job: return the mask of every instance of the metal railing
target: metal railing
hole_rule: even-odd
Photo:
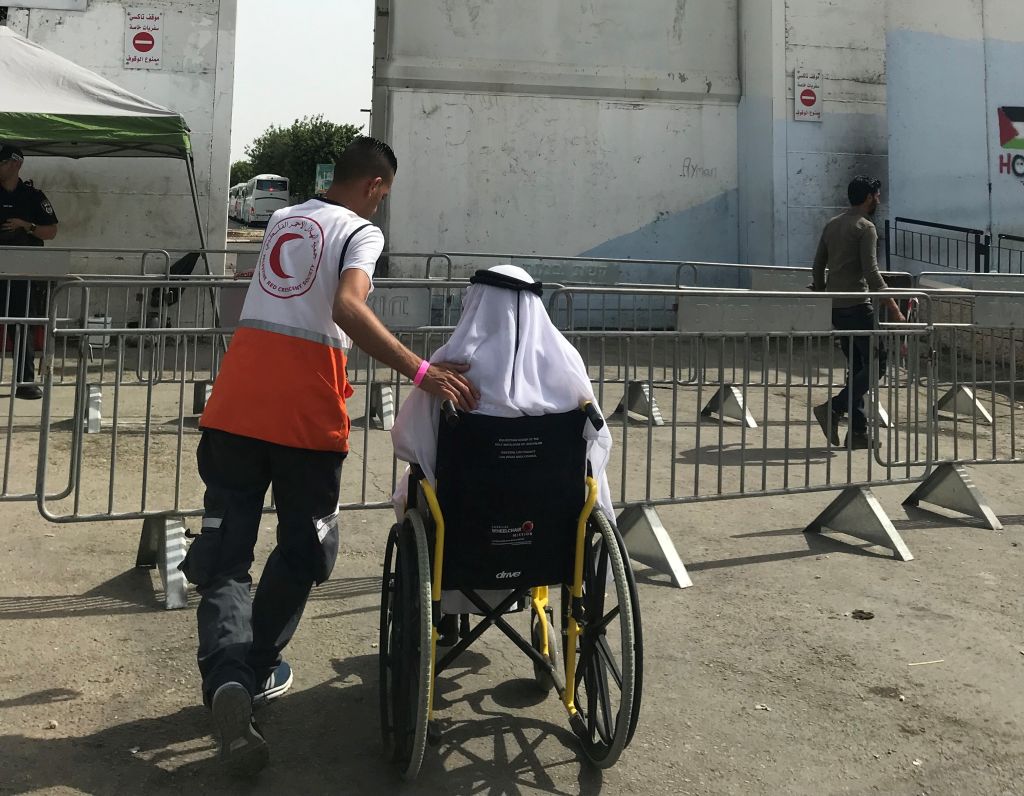
[[[997,244],[993,253],[994,266],[992,270],[1002,273],[1017,274],[1024,274],[1024,237],[1007,234],[998,234],[997,239]]]
[[[841,491],[841,501],[879,484],[916,483],[932,477],[938,465],[1020,461],[1013,370],[1023,343],[1016,330],[1024,327],[1024,293],[912,290],[884,295],[918,303],[922,322],[854,332],[835,332],[831,325],[831,294],[684,288],[590,287],[552,284],[548,294],[549,315],[581,353],[614,435],[615,450],[609,474],[623,525],[633,528],[634,509],[746,497]],[[56,287],[50,302],[36,490],[40,513],[52,522],[181,518],[201,514],[202,488],[193,464],[199,417],[232,326],[215,321],[228,293],[246,288],[244,281],[220,278],[98,277],[72,279]],[[353,350],[350,359],[352,433],[341,489],[345,508],[387,508],[401,467],[393,456],[387,429],[409,386],[398,374]],[[430,279],[376,280],[376,310],[404,342],[425,358],[448,338],[458,313],[449,311],[444,325],[432,324],[434,305],[460,307],[465,280]],[[846,360],[840,349],[866,339],[870,372],[876,375],[869,402],[874,423],[886,416],[876,451],[856,450],[851,442],[835,446],[825,438],[812,412],[845,380]],[[595,295],[636,302],[656,298],[673,310],[669,329],[608,330],[577,324]],[[128,312],[100,329],[85,322],[85,308],[120,305],[137,292],[154,297],[159,323]],[[990,411],[994,423],[955,419],[966,407],[943,405],[938,390],[965,388]],[[874,537],[906,559],[910,553],[873,507],[884,535]],[[938,308],[967,296],[970,313],[947,323]],[[21,456],[19,447],[10,447],[8,470]]]
[[[954,270],[984,273],[990,270],[989,258],[991,237],[983,230],[900,217],[885,221],[886,270],[912,270],[917,271],[924,267],[941,267]]]

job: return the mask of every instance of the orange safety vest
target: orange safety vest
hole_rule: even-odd
[[[333,304],[343,268],[361,268],[371,277],[385,240],[381,231],[342,206],[320,199],[313,199],[303,204],[283,209],[272,215],[237,326],[199,425],[203,428],[217,429],[286,446],[314,450],[347,452],[350,423],[345,401],[353,392],[346,375],[346,353],[352,342],[332,319]]]

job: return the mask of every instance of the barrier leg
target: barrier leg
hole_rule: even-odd
[[[145,518],[137,555],[136,567],[158,568],[165,595],[165,608],[176,609],[187,607],[187,582],[183,574],[178,570],[178,566],[184,558],[186,550],[185,525],[180,517],[161,516]]]
[[[375,382],[370,385],[370,406],[369,411],[370,421],[373,425],[389,432],[393,428],[395,412],[393,387]]]
[[[936,414],[945,410],[959,416],[976,417],[979,423],[992,426],[993,420],[991,415],[977,399],[973,390],[963,385],[954,385],[943,397],[938,400],[935,406]]]
[[[88,434],[93,434],[101,432],[102,404],[102,395],[101,386],[94,384],[90,384],[86,386],[86,396],[85,415],[83,419],[83,430]]]
[[[873,494],[870,489],[863,487],[848,487],[805,529],[804,533],[820,533],[827,528],[892,550],[896,559],[909,562],[914,557]]]
[[[621,416],[625,421],[630,413],[638,415],[650,420],[655,427],[664,425],[663,417],[654,397],[652,387],[649,382],[629,381],[626,385],[624,396],[611,416]]]
[[[956,463],[945,463],[938,466],[914,491],[903,503],[904,506],[917,506],[922,502],[937,506],[982,520],[992,530],[1002,530],[1003,526],[981,493],[973,482],[964,466]]]
[[[866,414],[869,419],[873,420],[876,426],[882,428],[891,428],[891,422],[888,414],[881,404],[881,401],[876,397],[865,396],[865,404]]]
[[[686,588],[692,586],[692,582],[670,538],[655,509],[650,506],[634,505],[628,507],[618,516],[617,523],[630,558],[670,576],[673,584],[679,588]]]
[[[209,399],[212,391],[212,383],[207,381],[203,381],[194,383],[192,414],[197,415],[202,414]]]
[[[749,410],[745,406],[741,390],[733,385],[722,385],[701,412],[701,416],[707,417],[717,415],[724,419],[730,419],[742,422],[747,428],[757,428],[757,424]]]

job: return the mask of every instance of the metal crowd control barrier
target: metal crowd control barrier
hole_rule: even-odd
[[[610,359],[634,373],[646,371],[641,381],[626,385],[614,419],[622,421],[615,451],[617,482],[614,488],[616,504],[626,508],[618,520],[633,557],[670,574],[678,585],[689,585],[688,575],[657,514],[658,506],[737,498],[841,490],[841,494],[807,529],[833,528],[890,548],[905,561],[911,554],[869,490],[871,486],[918,483],[932,472],[935,458],[934,442],[932,328],[927,324],[886,325],[871,332],[836,332],[831,329],[831,297],[843,294],[771,293],[690,290],[678,293],[680,321],[674,333],[603,333],[566,331],[594,370],[601,406],[608,406]],[[885,360],[886,383],[873,386],[874,398],[884,404],[893,418],[889,428],[875,432],[882,446],[872,455],[826,442],[811,411],[831,393],[819,385],[835,383],[847,365],[836,344],[866,337],[872,374],[881,364],[876,349],[880,342],[891,352],[907,348],[902,359],[892,355]],[[985,515],[958,498],[960,490],[974,490],[960,468],[942,489],[933,489],[918,499],[980,517]],[[711,354],[694,384],[673,377],[675,363],[688,360],[687,349]],[[566,288],[550,298],[552,314],[558,316],[559,304],[599,288]],[[929,304],[923,292],[907,291],[894,296]],[[916,362],[921,381],[908,378],[906,362]],[[766,351],[786,351],[781,364]],[[735,384],[725,375],[738,373],[742,379]]]
[[[990,268],[990,250],[991,236],[982,230],[907,218],[897,217],[891,222],[887,219],[885,223],[886,263],[887,271],[897,267],[904,269],[908,263],[920,263],[924,266],[938,266],[961,271],[988,272]],[[916,265],[912,270],[920,270]]]
[[[802,291],[810,288],[813,283],[813,268],[806,266],[784,266],[705,261],[686,261],[677,269],[675,287],[680,288],[687,287],[682,280],[684,270],[691,271],[695,276],[693,287],[714,287],[700,283],[703,272],[712,272],[725,270],[734,272],[737,278],[734,287],[756,291]],[[889,288],[904,289],[913,287],[913,275],[905,271],[886,271],[880,271]]]
[[[917,279],[919,287],[930,292],[930,316],[925,319],[936,327],[935,346],[940,353],[957,354],[947,361],[949,365],[939,376],[940,396],[935,408],[936,412],[951,411],[954,417],[969,416],[975,424],[992,425],[992,414],[979,399],[975,386],[977,382],[978,357],[970,354],[974,350],[995,350],[1001,345],[1004,350],[1012,343],[1012,333],[1007,330],[1003,318],[1012,323],[1014,317],[1013,298],[1005,294],[1024,294],[1024,274],[968,274],[948,272],[922,272]],[[989,326],[991,341],[978,340],[977,326]],[[999,315],[992,311],[993,304],[1001,294],[1006,301],[999,301]]]
[[[1002,273],[1019,274],[1024,273],[1024,237],[1000,233],[997,237],[997,245],[994,251],[994,270]]]
[[[929,287],[929,321],[934,330],[933,345],[936,352],[935,393],[938,397],[932,407],[936,431],[936,469],[907,502],[913,504],[938,490],[944,490],[959,500],[960,510],[984,521],[992,530],[1002,527],[997,517],[970,481],[963,465],[1008,464],[1024,461],[1017,433],[1023,408],[1018,402],[1017,374],[1024,357],[1024,274],[973,274],[925,273],[920,276],[920,285]]]
[[[873,485],[919,482],[935,469],[933,323],[849,333],[830,329],[831,294],[656,289],[676,307],[676,328],[668,331],[610,331],[562,327],[582,353],[602,405],[607,410],[617,445],[609,474],[634,558],[668,569],[680,586],[690,581],[656,514],[660,506],[742,497],[837,491],[841,494],[807,529],[836,529],[890,548],[902,560],[912,555],[870,492]],[[185,550],[185,518],[201,514],[202,488],[193,461],[198,436],[196,391],[215,376],[230,318],[220,327],[208,323],[229,292],[246,289],[245,281],[227,279],[95,278],[59,284],[51,307],[36,496],[42,516],[53,522],[142,519],[138,564],[159,566],[169,608],[185,604],[185,584],[176,568]],[[387,433],[385,402],[396,409],[408,384],[391,371],[352,351],[350,379],[363,394],[350,404],[353,420],[351,452],[342,477],[343,508],[388,508],[398,471]],[[846,368],[838,344],[867,338],[871,372],[881,363],[877,345],[908,347],[904,361],[918,363],[917,378],[908,380],[897,357],[888,358],[885,381],[872,390],[894,419],[890,428],[877,432],[882,448],[872,452],[828,444],[811,413]],[[426,356],[447,338],[451,328],[424,325],[436,291],[463,291],[465,281],[431,280],[379,280],[371,302],[409,346]],[[85,351],[98,330],[81,322],[81,308],[124,301],[124,292],[179,290],[168,325],[113,325],[101,331],[106,340],[68,366],[55,354],[64,346]],[[109,401],[109,422],[97,434],[86,434],[89,394],[98,387]],[[565,304],[600,289],[551,285],[552,316],[566,318]],[[920,301],[928,318],[931,296],[922,291],[903,294]],[[756,415],[757,429],[730,417],[740,413]],[[939,504],[946,489],[921,498]],[[58,305],[71,308],[65,317],[55,310]],[[54,484],[70,487],[54,495]]]
[[[52,308],[58,318],[65,319],[72,315],[66,300],[60,307],[55,305],[53,293],[56,285],[67,278],[74,264],[87,255],[98,254],[123,264],[141,274],[149,267],[165,272],[170,264],[167,252],[160,249],[90,249],[48,246],[44,247],[0,247],[0,398],[8,403],[0,409],[6,418],[3,439],[3,471],[0,477],[0,501],[29,501],[37,498],[35,464],[39,441],[39,402],[30,399],[41,381],[38,363],[48,339],[46,329]],[[82,314],[81,308],[75,308],[87,325],[100,329],[110,322],[109,316],[100,312]],[[66,360],[69,352],[65,349],[61,353]]]
[[[696,268],[680,260],[640,259],[513,253],[448,252],[443,255],[391,255],[407,257],[427,257],[426,277],[431,278],[435,276],[431,266],[442,262],[447,270],[442,278],[467,278],[477,269],[507,263],[522,267],[534,278],[547,284],[628,286],[640,288],[654,286],[670,287],[677,282],[680,269],[691,274],[694,285],[697,280]],[[598,328],[662,329],[671,328],[674,321],[674,308],[663,301],[653,301],[649,298],[620,294],[614,301],[588,308],[586,319],[579,319],[577,324]],[[459,308],[457,295],[442,315],[435,304],[432,318],[434,324],[447,325],[457,322]]]

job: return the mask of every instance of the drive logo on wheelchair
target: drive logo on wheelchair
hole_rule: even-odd
[[[510,579],[517,578],[523,573],[520,571],[500,571],[495,574],[495,579]]]

